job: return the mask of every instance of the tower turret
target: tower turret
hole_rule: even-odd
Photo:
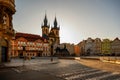
[[[49,38],[53,40],[56,44],[59,44],[60,43],[59,34],[59,29],[57,21],[57,18],[55,16],[54,22],[54,26],[51,28]]]
[[[48,24],[47,15],[45,13],[45,16],[43,24],[41,28],[42,28],[42,37],[48,40],[49,39],[48,35],[49,37],[49,28],[50,26]]]
[[[45,15],[44,22],[44,26],[47,26],[48,21],[47,18],[46,13]]]
[[[54,28],[57,28],[57,20],[55,16],[54,24]]]

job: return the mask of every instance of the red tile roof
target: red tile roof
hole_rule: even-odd
[[[44,41],[44,38],[43,38],[39,35],[26,33],[17,32],[15,36],[15,39],[17,39],[21,37],[23,37],[29,41],[34,41],[40,39],[43,41]]]

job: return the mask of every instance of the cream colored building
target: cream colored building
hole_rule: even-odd
[[[11,47],[11,43],[10,45],[13,35],[14,37],[14,31],[12,22],[13,14],[15,14],[16,10],[15,12],[15,1],[13,0],[0,0],[0,62],[5,62],[10,61]]]
[[[111,43],[111,54],[118,56],[120,56],[120,42],[119,38],[115,38]]]
[[[78,44],[80,51],[80,55],[85,55],[85,48],[86,40],[84,40],[79,43]]]
[[[85,43],[85,55],[93,55],[94,54],[93,45],[94,40],[92,38],[88,38]]]
[[[101,49],[102,43],[100,38],[96,38],[94,41],[93,46],[93,51],[94,55],[101,55],[101,51],[102,53]]]

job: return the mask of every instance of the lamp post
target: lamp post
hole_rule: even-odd
[[[53,43],[51,46],[51,63],[53,60]]]
[[[25,54],[25,49],[26,51],[25,46],[24,44],[23,49],[23,66],[26,66],[24,65],[25,63],[26,57]]]

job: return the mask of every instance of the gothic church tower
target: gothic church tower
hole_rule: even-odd
[[[57,18],[55,16],[54,22],[54,26],[52,27],[51,28],[49,31],[50,25],[48,25],[48,22],[46,14],[45,15],[44,22],[41,28],[42,28],[42,36],[43,38],[48,40],[50,44],[54,43],[55,44],[60,44],[59,32],[58,21],[57,23]]]
[[[41,28],[42,28],[42,37],[48,40],[49,38],[49,29],[50,25],[49,27],[48,22],[46,14],[45,15],[44,22]]]
[[[49,36],[50,43],[51,41],[54,42],[54,44],[60,44],[59,33],[59,29],[56,17],[55,16],[54,22],[54,26],[52,27],[51,28]]]

